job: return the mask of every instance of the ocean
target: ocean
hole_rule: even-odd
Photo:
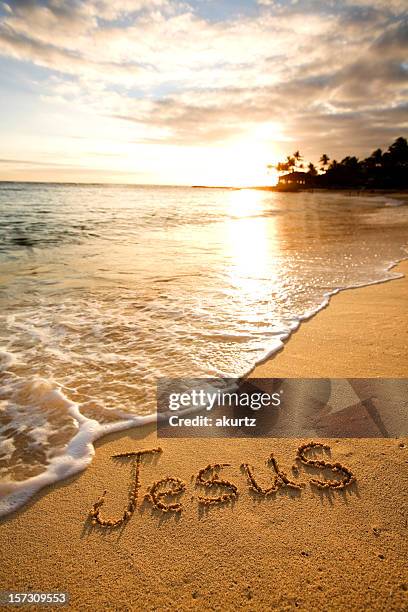
[[[397,278],[391,267],[407,255],[408,208],[389,196],[353,196],[325,192],[285,193],[250,190],[197,189],[184,187],[2,183],[0,191],[0,516],[23,504],[38,488],[84,469],[93,458],[93,440],[109,432],[153,421],[156,408],[156,380],[161,377],[237,377],[248,373],[254,365],[281,348],[294,329],[327,304],[330,296],[340,290]]]

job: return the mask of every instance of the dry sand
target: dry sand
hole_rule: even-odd
[[[112,531],[91,526],[87,520],[89,509],[106,487],[107,491],[104,513],[119,516],[126,502],[131,463],[114,461],[111,454],[150,448],[158,445],[154,429],[134,429],[99,441],[94,462],[83,474],[48,489],[0,524],[1,558],[0,589],[27,590],[62,590],[70,592],[72,610],[227,610],[235,608],[249,610],[407,610],[408,602],[406,561],[408,550],[407,544],[408,440],[330,440],[333,459],[351,467],[358,481],[343,491],[317,490],[308,482],[317,469],[301,469],[297,478],[308,484],[301,492],[283,488],[268,499],[250,493],[239,467],[243,461],[254,465],[262,485],[267,486],[272,471],[263,463],[272,450],[282,468],[290,475],[299,440],[204,440],[160,440],[164,452],[153,462],[142,466],[140,497],[137,510],[123,529]],[[343,293],[333,298],[330,307],[302,325],[283,352],[254,371],[255,376],[394,376],[408,376],[408,280],[404,279]],[[221,474],[236,484],[240,492],[236,503],[200,509],[192,476],[209,463],[231,463]],[[184,507],[181,514],[162,513],[141,500],[149,484],[166,475],[177,476],[186,481],[187,491],[181,498]],[[398,267],[407,274],[407,262]]]

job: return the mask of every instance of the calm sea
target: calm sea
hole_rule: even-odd
[[[92,441],[103,433],[152,420],[155,410],[155,380],[163,376],[242,376],[268,354],[278,349],[300,322],[326,304],[329,295],[340,289],[394,278],[389,266],[406,256],[408,208],[387,197],[352,197],[323,193],[270,193],[262,191],[123,186],[32,184],[0,184],[0,476],[0,514],[20,504],[39,487],[82,469],[93,457]]]

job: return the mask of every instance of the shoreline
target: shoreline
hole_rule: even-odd
[[[290,475],[297,446],[309,440],[285,439],[157,439],[154,424],[109,434],[95,442],[96,457],[85,471],[42,489],[24,506],[0,520],[0,535],[3,545],[0,579],[3,590],[68,590],[73,610],[209,609],[222,610],[227,606],[245,609],[376,609],[401,610],[407,603],[407,574],[404,560],[408,554],[404,510],[407,498],[407,439],[355,439],[327,440],[335,459],[351,468],[358,481],[343,492],[317,491],[310,486],[306,469],[298,477],[308,485],[297,493],[284,489],[266,500],[251,493],[239,467],[242,461],[251,463],[264,484],[271,478],[264,461],[272,449],[282,469]],[[404,277],[335,294],[328,305],[298,327],[283,350],[252,370],[251,377],[407,377],[408,332],[406,328],[408,309],[408,261],[404,261],[396,268]],[[105,488],[108,492],[103,512],[116,517],[121,512],[129,485],[129,465],[112,461],[112,454],[156,447],[164,448],[159,460],[144,464],[137,510],[122,531],[93,528],[87,518],[90,509]],[[221,473],[238,486],[239,496],[234,503],[203,509],[197,501],[198,492],[190,478],[205,466],[216,462],[232,464]],[[142,499],[148,485],[167,475],[180,477],[186,483],[182,513],[161,513]]]
[[[253,367],[241,378],[245,379],[257,377],[255,371],[266,363],[276,358],[278,354],[282,352],[292,337],[304,323],[308,322],[331,305],[333,297],[351,290],[359,290],[397,280],[408,276],[408,265],[406,265],[404,272],[396,272],[396,276],[379,280],[373,281],[359,285],[343,287],[324,294],[324,299],[318,308],[310,313],[299,316],[298,326],[292,330],[287,337],[282,340],[282,345],[276,349],[266,353],[262,359],[255,363]],[[408,250],[407,256],[389,265],[384,271],[384,273],[389,272],[395,268],[408,263]],[[273,377],[272,374],[267,377]]]
[[[388,377],[408,377],[408,364],[404,360],[404,355],[408,355],[408,334],[403,323],[408,314],[408,257],[389,267],[401,276],[356,287],[347,287],[331,295],[328,303],[310,317],[303,320],[284,343],[282,348],[255,366],[249,374],[249,378],[282,376],[287,377]],[[353,341],[358,342],[359,352],[355,359],[349,353],[347,363],[336,364],[336,373],[329,372],[322,366],[320,357],[316,360],[316,353],[310,355],[310,346],[314,345],[319,355],[330,353],[331,347],[340,345],[346,354],[351,333]],[[380,316],[382,311],[393,311],[393,304],[389,305],[388,291],[377,291],[378,287],[390,286],[394,287],[390,292],[396,301],[401,301],[402,315],[390,314],[388,320]],[[360,332],[367,323],[368,318],[368,323],[377,333],[376,343],[363,337]],[[391,336],[401,344],[402,355],[393,352],[392,347],[387,347]],[[342,335],[343,329],[338,329],[339,320],[347,327],[347,336]],[[387,358],[386,364],[380,361],[383,348]],[[364,351],[364,365],[359,362],[360,351]],[[376,361],[373,365],[367,364],[371,354]],[[400,324],[398,330],[393,330],[397,317]],[[372,309],[372,304],[376,299],[378,311]],[[332,364],[326,360],[325,363],[331,368]],[[306,354],[308,359],[301,357]]]

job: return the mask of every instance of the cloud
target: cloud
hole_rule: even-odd
[[[384,11],[390,11],[395,14],[402,15],[406,12],[407,8],[405,0],[345,0],[344,4],[347,6],[353,7],[357,6]]]
[[[391,25],[371,40],[356,57],[355,48],[349,55],[346,51],[340,61],[332,59],[322,63],[317,61],[291,62],[284,55],[283,64],[289,63],[289,70],[280,70],[278,82],[268,85],[215,88],[200,90],[185,90],[180,94],[141,104],[134,102],[128,106],[128,111],[117,116],[135,123],[150,125],[162,130],[162,136],[154,137],[153,141],[167,141],[188,144],[222,141],[259,124],[274,120],[286,125],[286,132],[301,142],[310,139],[331,139],[335,133],[341,136],[342,147],[360,134],[363,142],[375,142],[375,138],[382,140],[390,130],[406,130],[402,113],[392,112],[397,108],[403,108],[408,72],[402,61],[406,54],[406,22]],[[379,112],[385,115],[393,113],[395,124],[391,126],[379,122]],[[313,132],[305,127],[313,125]],[[367,137],[371,129],[372,137]]]
[[[167,82],[199,86],[220,81],[222,85],[235,84],[240,75],[257,83],[268,82],[281,67],[277,63],[274,72],[263,73],[261,64],[269,57],[279,55],[296,60],[296,54],[306,53],[317,58],[319,52],[316,38],[326,36],[334,22],[311,14],[306,21],[302,15],[293,15],[287,23],[272,15],[261,18],[242,18],[227,22],[209,22],[197,16],[190,6],[161,3],[159,11],[153,2],[136,3],[144,10],[128,13],[128,3],[76,2],[64,10],[50,0],[44,5],[26,0],[3,19],[0,41],[0,52],[69,74],[76,74],[90,78],[102,78],[144,88]],[[144,71],[139,76],[132,71],[134,66],[144,66]],[[111,19],[101,24],[101,14]],[[117,24],[118,14],[125,20]]]
[[[374,104],[378,105],[387,101],[394,104],[401,101],[405,94],[405,87],[408,82],[408,67],[403,60],[408,57],[408,21],[404,20],[391,26],[374,40],[355,60],[339,70],[334,80],[337,96],[345,99],[349,105],[354,99],[354,104],[370,105]]]
[[[375,40],[371,48],[371,51],[379,56],[384,57],[384,53],[388,57],[403,60],[408,58],[408,18],[404,19],[387,29],[384,33]]]
[[[333,11],[348,14],[364,9],[368,11],[379,11],[401,15],[406,11],[406,0],[257,0],[258,5],[268,10],[287,12],[291,10],[306,12],[312,11],[317,12],[328,12]]]
[[[51,162],[40,162],[37,160],[26,160],[16,159],[0,158],[0,164],[22,165],[39,166],[59,166],[64,165],[59,163]]]
[[[66,104],[81,111],[129,122],[130,138],[136,142],[165,143],[189,146],[221,142],[271,122],[280,122],[282,139],[292,139],[301,146],[313,139],[319,146],[337,139],[337,150],[353,141],[359,146],[366,146],[377,138],[379,145],[390,131],[404,128],[403,108],[407,76],[407,22],[403,15],[405,2],[372,0],[338,1],[302,0],[291,2],[276,0],[258,0],[259,12],[222,20],[201,17],[194,3],[165,0],[77,0],[69,3],[62,0],[19,0],[7,3],[0,25],[0,54],[44,67],[50,71],[45,91],[40,94],[48,104]],[[394,128],[388,120],[393,116]]]

